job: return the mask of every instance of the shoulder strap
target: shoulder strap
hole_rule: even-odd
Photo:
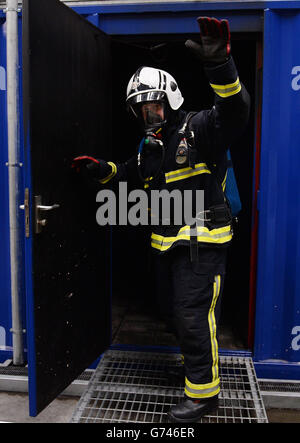
[[[191,118],[198,112],[191,112],[187,113],[182,127],[179,131],[179,134],[185,135],[187,129],[189,132],[190,126],[190,122]]]
[[[194,168],[196,160],[196,157],[197,151],[195,147],[194,138],[194,131],[190,128],[191,126],[191,121],[192,117],[198,112],[189,112],[186,117],[185,120],[182,130],[184,130],[183,133],[185,133],[190,149],[189,163],[190,167]],[[218,182],[225,197],[225,193],[223,191],[222,185],[222,181],[218,174],[216,170],[216,168],[212,160],[210,160],[206,159],[206,163],[212,174]]]
[[[194,170],[195,166],[196,160],[196,155],[197,153],[195,147],[194,132],[191,128],[191,120],[194,115],[198,113],[196,112],[189,112],[187,114],[182,127],[179,131],[179,134],[182,134],[186,139],[189,149],[189,166],[193,168]]]

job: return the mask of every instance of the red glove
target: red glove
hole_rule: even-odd
[[[105,160],[97,159],[90,156],[85,155],[74,158],[72,162],[71,168],[73,168],[78,172],[83,172],[91,178],[99,180],[106,178],[112,171],[112,167]]]
[[[194,54],[196,56],[206,63],[223,64],[228,60],[231,51],[230,32],[228,20],[225,19],[219,20],[215,18],[205,17],[199,17],[197,20],[200,30],[201,39],[200,44],[188,39],[185,44]]]

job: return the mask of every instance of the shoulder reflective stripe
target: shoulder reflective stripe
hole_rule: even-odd
[[[200,163],[195,165],[195,168],[188,167],[165,173],[166,183],[168,183],[179,180],[188,178],[199,174],[206,173],[211,173],[211,171],[210,171],[205,163]]]
[[[148,177],[144,180],[147,182],[151,181],[153,178],[154,177]],[[147,183],[144,184],[144,189],[148,188],[149,186],[149,184]]]
[[[215,315],[215,311],[214,313],[215,308],[220,292],[221,283],[221,279],[220,275],[216,275],[215,280],[213,284],[213,297],[208,316],[208,320],[210,332],[211,341],[212,359],[212,380],[214,381],[219,378],[218,359],[218,350],[217,333],[217,329]]]
[[[179,173],[188,173],[188,172],[193,170],[193,168],[189,167],[185,167],[187,168],[183,168],[168,172],[165,175],[168,177],[175,175]],[[195,169],[199,167],[204,167],[208,168],[206,164],[207,163],[200,163],[195,165]]]
[[[215,93],[224,98],[237,94],[241,89],[241,85],[238,77],[237,79],[234,83],[223,85],[218,85],[210,83],[210,85],[213,89]]]
[[[105,184],[115,176],[117,172],[117,166],[112,162],[108,162],[108,164],[112,167],[112,171],[106,178],[99,180],[101,184]]]
[[[224,227],[211,230],[205,227],[197,227],[197,242],[215,243],[222,244],[228,242],[232,239],[231,226],[229,225]],[[160,251],[164,251],[168,249],[177,241],[183,240],[190,241],[190,226],[183,226],[179,231],[177,235],[172,237],[166,237],[156,234],[152,233],[151,238],[151,246],[156,249],[159,249]]]
[[[205,384],[194,384],[189,381],[186,376],[185,381],[185,393],[188,397],[197,398],[206,398],[214,396],[218,394],[220,390],[220,380],[218,379],[211,383]]]
[[[228,170],[226,170],[225,176],[223,181],[222,184],[222,188],[223,192],[225,192],[226,184],[227,174]]]

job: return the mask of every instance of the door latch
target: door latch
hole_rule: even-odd
[[[25,211],[25,234],[26,238],[29,238],[30,236],[29,216],[30,212],[29,207],[29,188],[25,188],[24,203],[24,205],[20,205],[19,208]]]
[[[40,204],[42,203],[42,199],[40,195],[34,197],[34,203],[35,223],[35,233],[37,234],[41,232],[42,231],[42,227],[46,226],[47,222],[47,218],[42,218],[42,212],[45,211],[50,211],[59,208],[60,206],[59,204],[55,204],[48,206]]]

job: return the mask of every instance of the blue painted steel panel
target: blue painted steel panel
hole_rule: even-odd
[[[292,380],[299,380],[299,363],[284,362],[280,362],[276,361],[270,362],[266,361],[258,362],[254,360],[254,365],[257,377],[261,379],[269,379]]]
[[[264,10],[268,8],[277,9],[282,9],[286,10],[299,8],[299,0],[265,0],[249,1],[245,0],[227,1],[215,1],[211,0],[207,1],[185,1],[163,2],[153,1],[155,2],[126,3],[121,0],[109,4],[105,4],[73,6],[72,9],[81,14],[89,14],[96,13],[107,14],[114,13],[112,14],[129,13],[140,13],[149,12],[153,13],[162,12],[166,12],[170,13],[175,12],[186,12],[199,10],[206,11],[219,11],[224,10],[231,11]]]
[[[10,330],[12,326],[11,309],[10,265],[9,225],[9,199],[8,168],[6,165],[8,158],[7,123],[6,100],[7,102],[6,89],[6,25],[5,18],[0,18],[0,113],[1,117],[0,124],[0,225],[0,325],[0,363],[12,357],[12,334]],[[26,328],[24,281],[24,277],[21,282],[21,294],[23,295],[21,300],[23,317],[23,328]],[[20,64],[19,75],[19,104],[22,109],[22,70]],[[23,163],[22,117],[20,123],[20,162]],[[21,36],[22,32],[21,27],[21,16],[19,16],[19,60],[21,60],[21,44],[22,40]],[[24,214],[20,209],[20,226],[21,232],[24,232]],[[23,269],[23,256],[24,252],[22,244],[20,269]],[[20,200],[17,205],[23,204],[23,191],[20,191]],[[22,172],[20,172],[20,189],[23,189],[23,183]]]
[[[11,325],[11,310],[10,287],[10,263],[9,252],[10,248],[9,243],[9,202],[8,175],[8,169],[5,163],[8,161],[7,142],[6,92],[6,48],[5,23],[4,19],[0,19],[0,111],[0,183],[0,234],[0,363],[12,357],[12,336],[10,331]]]
[[[300,176],[299,172],[300,156],[300,133],[299,129],[300,113],[300,41],[298,37],[300,26],[300,11],[278,11],[266,10],[265,17],[262,126],[259,225],[258,272],[256,314],[256,327],[254,359],[258,361],[268,360],[288,362],[300,362],[300,225],[299,221],[300,207]],[[298,368],[298,378],[300,375],[300,364]]]
[[[140,14],[132,13],[121,14],[116,15],[110,14],[100,15],[100,26],[103,31],[111,35],[166,34],[181,34],[192,33],[199,34],[199,28],[196,19],[202,11],[199,9],[191,12],[169,13],[157,13],[155,21],[152,12]],[[261,14],[258,10],[257,12],[248,11],[244,14],[236,14],[229,11],[205,11],[205,14],[213,15],[217,18],[227,18],[230,22],[231,32],[257,32],[262,31],[262,25]]]

